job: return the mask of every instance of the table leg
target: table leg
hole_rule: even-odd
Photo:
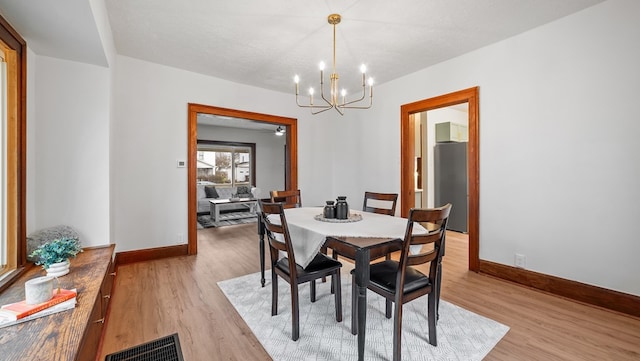
[[[217,204],[215,204],[213,205],[214,209],[214,223],[217,227],[219,221],[220,213],[220,206]]]
[[[260,216],[258,216],[258,224],[259,244],[260,260],[261,280],[261,284],[263,288],[265,285],[265,242],[264,238],[265,234],[265,227],[263,222]]]
[[[370,254],[368,249],[360,249],[356,251],[355,268],[355,275],[358,295],[357,296],[358,308],[357,312],[358,326],[358,360],[361,361],[365,361],[364,360],[366,325],[367,295],[367,287],[369,280],[369,272]]]

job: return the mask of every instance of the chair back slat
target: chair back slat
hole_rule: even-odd
[[[381,214],[391,215],[391,216],[395,215],[395,212],[398,195],[397,193],[384,193],[370,192],[366,191],[364,196],[363,211]],[[375,202],[368,202],[372,200]]]
[[[261,216],[264,223],[267,236],[271,248],[272,264],[276,262],[278,258],[278,252],[274,252],[274,250],[285,252],[287,256],[290,266],[290,272],[292,273],[292,277],[295,277],[295,257],[288,227],[284,211],[284,203],[272,203],[259,200],[260,209],[262,213]],[[279,220],[279,224],[274,221],[274,217],[269,216],[275,216]]]
[[[278,202],[283,203],[284,208],[298,208],[302,206],[301,193],[299,189],[297,190],[272,190],[270,193],[271,199],[271,203],[276,203]]]
[[[434,282],[438,269],[436,266],[440,259],[443,255],[446,232],[446,228],[451,208],[451,203],[438,208],[428,209],[411,209],[409,215],[399,262],[398,275],[399,279],[397,284],[404,284],[404,276],[406,271],[406,267],[419,265],[430,262],[429,273],[429,278]],[[421,235],[413,235],[413,228],[415,223],[428,224],[427,229],[430,233]],[[419,252],[415,250],[419,248]]]

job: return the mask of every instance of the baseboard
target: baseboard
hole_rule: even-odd
[[[604,308],[637,317],[640,317],[640,297],[620,292],[578,282],[514,267],[500,264],[484,260],[480,260],[479,272],[530,287],[580,302]]]
[[[115,266],[132,263],[179,256],[188,255],[188,244],[182,244],[184,245],[179,245],[155,248],[121,252],[116,253],[115,260]]]

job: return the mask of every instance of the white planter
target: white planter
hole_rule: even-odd
[[[66,261],[58,263],[51,264],[46,270],[47,272],[47,276],[59,277],[65,275],[69,273],[69,265],[70,265],[68,260],[66,260]]]

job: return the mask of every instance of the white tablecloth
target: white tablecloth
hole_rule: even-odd
[[[403,239],[408,219],[405,218],[351,210],[352,214],[357,213],[362,215],[362,220],[357,222],[337,223],[318,221],[313,218],[317,215],[322,214],[323,207],[285,208],[285,216],[288,224],[296,262],[304,268],[311,262],[324,243],[327,236],[342,237],[398,238]],[[413,234],[424,234],[428,231],[419,224],[414,224]],[[269,220],[279,225],[279,217],[275,215],[270,215]]]

